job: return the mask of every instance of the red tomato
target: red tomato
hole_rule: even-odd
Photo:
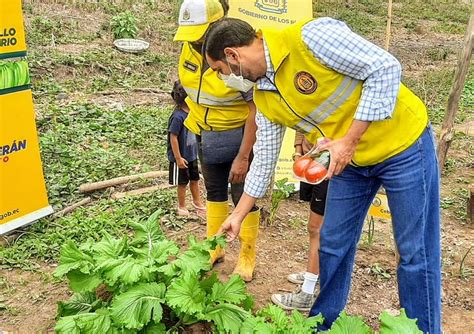
[[[317,183],[324,179],[324,178],[327,174],[327,170],[324,166],[317,162],[316,161],[312,161],[309,166],[308,165],[304,172],[304,176],[309,183]]]
[[[294,162],[293,167],[293,171],[296,176],[303,178],[304,176],[305,171],[308,166],[313,160],[309,157],[303,157]]]

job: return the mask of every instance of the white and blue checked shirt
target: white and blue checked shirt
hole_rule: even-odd
[[[364,121],[378,121],[390,118],[395,106],[401,80],[401,66],[397,59],[384,50],[351,31],[345,23],[329,18],[320,18],[311,21],[304,25],[302,31],[302,39],[317,60],[326,66],[338,72],[356,79],[363,81],[363,89],[359,104],[353,119]],[[257,110],[256,121],[258,127],[257,134],[257,140],[253,148],[254,152],[254,158],[245,182],[245,192],[249,195],[256,198],[263,197],[267,188],[276,165],[285,131],[285,127],[270,121],[261,113]],[[277,90],[273,83],[275,74],[267,46],[264,40],[265,59],[267,64],[266,76],[257,81],[257,88],[264,90]]]

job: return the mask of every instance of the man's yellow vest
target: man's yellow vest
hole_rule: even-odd
[[[302,40],[302,28],[307,21],[290,26],[284,30],[262,30],[263,36],[269,50],[271,61],[275,70],[275,85],[278,91],[254,90],[254,101],[259,111],[272,121],[303,132],[310,142],[316,142],[317,138],[322,136],[333,139],[342,138],[349,129],[359,103],[363,86],[363,82],[337,72],[325,66],[316,59]],[[422,101],[402,83],[391,119],[372,122],[358,143],[351,163],[360,166],[369,166],[383,161],[401,152],[413,144],[426,128],[428,121],[427,111]]]
[[[182,84],[188,95],[186,102],[191,109],[185,121],[185,126],[194,133],[199,135],[202,130],[221,131],[238,128],[244,125],[249,113],[248,103],[243,99],[242,95],[239,91],[226,87],[223,80],[218,77],[216,72],[209,68],[202,72],[203,60],[202,55],[193,49],[189,43],[184,42],[179,62],[179,77]]]

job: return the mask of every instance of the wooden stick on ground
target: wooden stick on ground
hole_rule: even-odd
[[[125,192],[117,192],[112,194],[111,197],[113,199],[119,199],[130,196],[134,196],[152,192],[157,190],[161,190],[168,189],[176,186],[174,185],[156,185],[149,187],[141,188]]]
[[[385,50],[389,50],[390,41],[391,35],[391,31],[392,13],[392,0],[389,0],[388,3],[387,23],[386,28],[386,29]]]
[[[469,188],[469,189],[467,205],[468,219],[470,222],[470,224],[474,224],[474,185]]]
[[[467,27],[464,42],[464,46],[460,56],[454,80],[448,100],[447,108],[441,131],[438,149],[438,157],[440,170],[443,169],[449,147],[454,136],[453,125],[458,109],[460,99],[469,67],[473,49],[474,17],[474,5],[471,9],[470,19]]]
[[[87,204],[91,202],[93,200],[89,197],[86,197],[80,201],[73,204],[57,212],[52,215],[53,218],[57,218],[67,214],[73,211],[79,207]]]
[[[108,180],[97,182],[84,184],[79,187],[79,192],[84,193],[106,188],[127,183],[133,181],[141,179],[147,179],[163,177],[169,173],[166,171],[156,171],[152,172],[120,177]]]

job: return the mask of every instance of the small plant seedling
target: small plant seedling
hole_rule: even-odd
[[[283,199],[287,199],[295,189],[294,185],[288,182],[288,178],[284,178],[275,182],[276,189],[273,193],[271,202],[270,213],[268,220],[268,225],[272,225],[274,223],[278,209]]]
[[[134,15],[130,11],[126,11],[112,17],[111,22],[111,28],[115,39],[128,38],[136,38],[138,30],[136,19]]]

